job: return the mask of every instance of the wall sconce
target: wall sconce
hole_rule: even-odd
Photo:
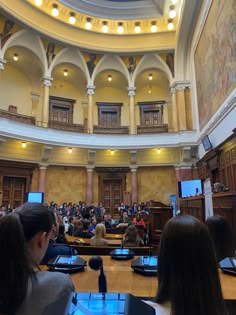
[[[135,33],[140,33],[141,31],[140,22],[136,22],[135,25],[135,30],[134,28]]]
[[[111,82],[112,80],[112,75],[108,75],[108,81]]]
[[[13,56],[13,60],[16,61],[18,61],[18,54],[15,53]]]
[[[161,153],[161,149],[159,148],[156,149],[158,155],[159,154]]]
[[[68,153],[71,154],[73,150],[72,148],[68,148]]]
[[[123,33],[124,30],[123,23],[121,22],[118,23],[117,31],[119,34]]]
[[[41,0],[35,0],[35,4],[38,6],[41,6],[43,1]]]
[[[51,12],[54,17],[57,17],[59,14],[58,5],[57,4],[53,4],[53,8]]]
[[[69,23],[73,25],[74,24],[76,23],[75,13],[74,12],[70,12]]]
[[[172,5],[168,8],[170,9],[169,13],[169,17],[173,19],[174,17],[175,19],[176,15],[175,7],[176,6]]]
[[[151,74],[150,73],[148,77],[150,81],[153,79],[153,75]]]
[[[170,1],[174,4],[177,4],[178,2],[178,0],[172,0]]]
[[[174,28],[173,20],[172,19],[168,19],[168,27],[167,25],[168,30],[173,30]]]
[[[151,32],[154,32],[152,33],[157,32],[157,28],[156,21],[152,21],[151,24]]]
[[[68,76],[68,70],[66,69],[64,69],[64,76]]]
[[[26,148],[27,144],[26,142],[21,142],[21,144],[22,148]]]
[[[87,17],[86,20],[85,28],[89,30],[92,28],[91,18]]]
[[[110,154],[113,155],[114,155],[115,151],[114,150],[110,150]]]
[[[102,30],[105,34],[106,33],[108,32],[108,28],[107,23],[108,22],[104,21],[101,23],[103,24],[102,26]]]

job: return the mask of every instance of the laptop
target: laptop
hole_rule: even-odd
[[[131,268],[136,272],[146,276],[156,276],[157,274],[157,270],[158,258],[155,256],[140,256],[132,261],[131,264]]]
[[[228,257],[224,259],[219,262],[219,266],[223,272],[228,274],[236,276],[236,257]]]
[[[83,259],[81,258],[77,255],[59,255],[55,257],[54,257],[48,261],[47,265],[51,271],[59,271],[65,273],[70,273],[83,271],[87,264],[87,262]]]
[[[44,311],[43,315],[55,315],[53,314],[62,315],[155,315],[155,309],[138,298],[130,294],[124,293],[101,293],[79,292],[75,292],[70,294],[69,298],[67,298],[67,303],[61,299],[58,301],[49,305]]]

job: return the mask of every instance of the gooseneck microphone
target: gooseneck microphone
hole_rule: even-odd
[[[100,293],[106,293],[107,291],[107,286],[106,277],[103,270],[103,262],[101,257],[99,256],[92,256],[89,261],[89,264],[90,268],[96,271],[100,270],[100,273],[98,279],[98,289]]]

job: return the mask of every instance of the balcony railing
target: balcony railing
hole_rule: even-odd
[[[95,125],[94,128],[94,133],[97,134],[129,134],[129,127],[127,126],[110,127],[99,126]]]
[[[137,134],[155,133],[159,133],[168,132],[168,124],[161,124],[163,125],[149,126],[137,126]]]
[[[85,130],[84,125],[80,124],[67,123],[55,121],[49,121],[48,126],[49,127],[55,129],[67,131],[79,132],[83,133]]]
[[[30,116],[23,115],[15,112],[15,113],[0,109],[0,117],[16,121],[22,123],[28,124],[35,125],[35,121],[36,122],[34,117]]]

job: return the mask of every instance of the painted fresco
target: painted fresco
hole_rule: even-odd
[[[236,0],[229,0],[225,1],[219,0],[213,0],[198,46],[196,50],[195,59],[195,66],[197,90],[200,129],[202,130],[203,128],[215,113],[226,98],[236,86]]]

